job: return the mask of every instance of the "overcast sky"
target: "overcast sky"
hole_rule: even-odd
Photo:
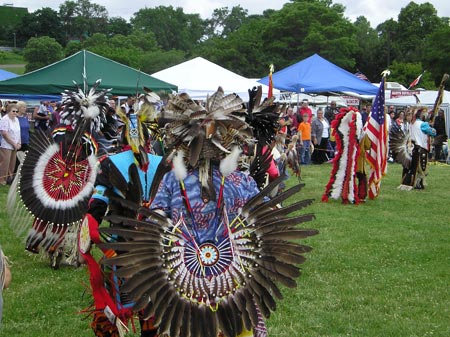
[[[251,14],[260,14],[266,9],[281,9],[283,5],[290,1],[276,0],[242,0],[238,1],[222,0],[135,0],[131,1],[117,0],[91,0],[91,3],[96,3],[106,7],[110,17],[119,16],[128,19],[141,8],[150,7],[165,6],[182,7],[185,13],[198,13],[205,19],[211,16],[212,12],[215,8],[226,7],[230,8],[239,4]],[[359,0],[335,0],[334,3],[342,3],[346,8],[345,16],[353,22],[357,17],[362,15],[366,17],[374,28],[380,23],[391,18],[396,20],[401,8],[405,7],[410,1],[406,0],[367,0],[363,1]],[[43,1],[29,0],[12,0],[1,3],[10,3],[17,7],[27,7],[30,13],[43,7],[50,7],[56,10],[59,10],[59,5],[65,2],[64,0],[47,0]],[[440,17],[450,17],[450,1],[446,0],[435,0],[423,1],[417,0],[413,2],[418,4],[428,2],[432,3]]]

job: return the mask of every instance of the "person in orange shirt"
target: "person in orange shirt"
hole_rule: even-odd
[[[302,122],[299,124],[297,129],[299,137],[300,149],[300,160],[301,164],[306,165],[310,164],[311,152],[310,145],[311,147],[311,124],[309,121],[309,114],[305,112],[302,116]]]

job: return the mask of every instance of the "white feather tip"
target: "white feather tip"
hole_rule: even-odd
[[[176,178],[181,181],[185,179],[187,176],[187,168],[184,162],[184,152],[182,151],[178,151],[174,157],[173,160],[173,167],[175,174]]]
[[[221,160],[220,166],[220,170],[221,172],[224,176],[228,176],[230,174],[235,171],[238,165],[238,161],[242,151],[241,150],[238,146],[235,146],[232,150],[230,154],[228,154],[225,158]]]

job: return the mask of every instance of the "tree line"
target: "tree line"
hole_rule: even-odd
[[[260,15],[249,15],[247,10],[240,6],[216,8],[209,19],[202,19],[199,14],[186,14],[181,7],[163,6],[139,9],[129,20],[119,17],[109,17],[106,7],[85,0],[67,1],[61,4],[58,11],[45,7],[24,16],[18,24],[3,30],[3,34],[14,34],[18,47],[24,47],[24,56],[27,62],[26,72],[42,67],[85,49],[151,74],[155,72],[197,56],[201,56],[243,76],[251,78],[260,78],[267,75],[269,65],[273,64],[277,71],[316,53],[350,72],[362,71],[373,83],[379,81],[383,70],[388,68],[391,72],[390,80],[407,85],[425,70],[420,86],[429,89],[436,88],[443,74],[449,71],[450,33],[449,17],[439,17],[432,3],[418,4],[411,2],[401,10],[396,19],[389,19],[372,29],[369,18],[360,15],[353,23],[344,15],[345,7],[330,0],[293,0],[286,3],[281,10],[266,10]]]

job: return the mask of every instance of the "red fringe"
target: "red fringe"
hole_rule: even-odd
[[[352,113],[351,120],[349,123],[348,147],[348,151],[346,160],[345,175],[343,179],[343,183],[341,195],[342,201],[345,204],[352,202],[356,204],[360,201],[358,197],[358,188],[355,177],[357,165],[357,159],[360,151],[358,139],[356,133],[356,128],[357,114]],[[344,117],[351,111],[358,111],[353,108],[345,108],[340,110],[340,112],[332,122],[333,134],[336,140],[336,155],[333,161],[333,167],[331,172],[329,181],[326,186],[325,192],[322,197],[322,202],[327,202],[330,195],[332,187],[336,180],[336,175],[340,168],[344,146],[344,135],[339,132],[339,127]],[[349,197],[350,191],[353,191],[354,199],[350,202]]]

